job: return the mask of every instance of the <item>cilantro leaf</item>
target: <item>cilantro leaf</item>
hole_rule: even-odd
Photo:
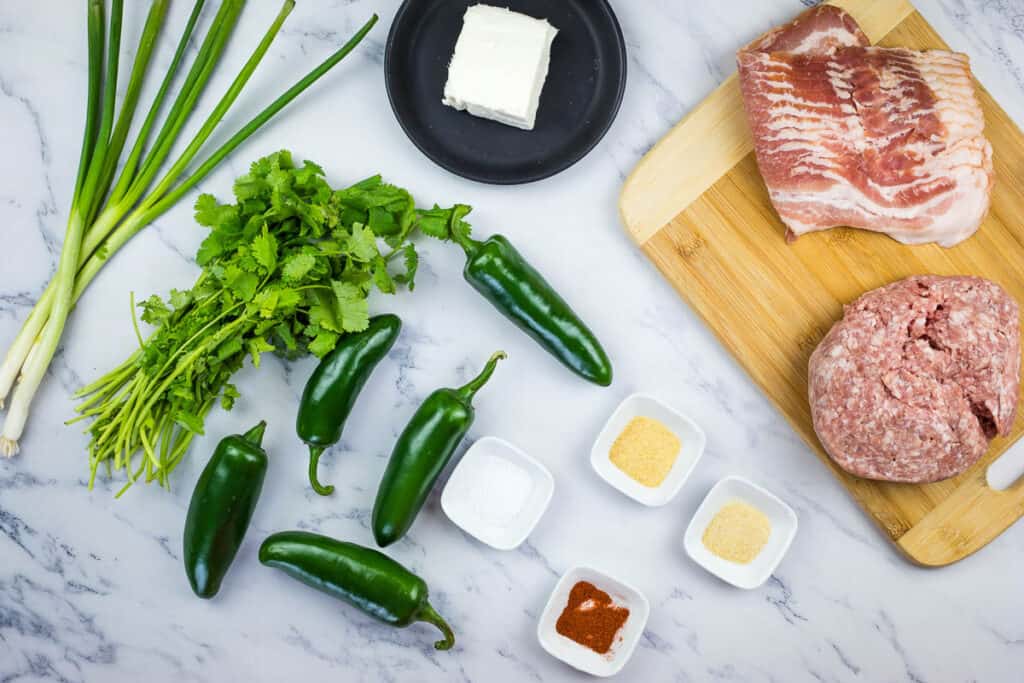
[[[450,226],[451,209],[442,209],[436,205],[431,209],[418,212],[418,219],[420,231],[429,236],[444,240],[450,239],[451,235]]]
[[[314,302],[309,308],[308,315],[310,324],[331,331],[339,333],[343,331],[342,324],[337,313],[336,299],[323,288],[318,288],[311,293],[311,298]]]
[[[259,278],[254,274],[241,269],[238,265],[232,264],[225,269],[224,286],[242,301],[250,301],[254,296],[259,285]]]
[[[365,263],[369,262],[379,255],[379,250],[376,243],[376,236],[372,230],[367,226],[357,224],[353,226],[351,235],[348,240],[347,247],[349,256],[354,259]]]
[[[225,248],[218,233],[213,232],[204,239],[196,255],[196,261],[199,266],[205,266],[220,256],[225,252]]]
[[[449,209],[443,209],[435,205],[431,210],[421,210],[416,213],[420,230],[426,235],[443,240],[451,240],[470,236],[471,227],[464,219],[473,209],[467,205],[458,204]]]
[[[323,330],[318,334],[308,346],[309,351],[317,357],[322,358],[333,350],[340,336],[338,333],[327,330]]]
[[[288,324],[283,323],[278,325],[274,329],[274,333],[282,342],[287,350],[292,351],[296,350],[298,346]]]
[[[236,399],[240,397],[240,394],[235,385],[229,383],[226,384],[222,393],[220,401],[221,405],[224,410],[231,410],[233,407]],[[202,427],[201,420],[198,426]]]
[[[197,199],[194,207],[195,211],[195,221],[201,225],[208,227],[215,227],[218,222],[218,210],[220,206],[213,195],[204,193],[200,195]]]
[[[471,225],[463,219],[473,210],[469,205],[458,204],[452,207],[449,226],[453,239],[466,238],[471,237]]]
[[[174,413],[174,421],[193,434],[200,435],[204,435],[203,423],[203,419],[196,413],[184,410],[179,410]]]
[[[285,281],[296,283],[301,282],[306,275],[316,266],[316,258],[311,254],[304,252],[299,252],[291,255],[284,262],[282,270],[282,276]]]
[[[178,311],[182,310],[192,303],[193,297],[191,292],[172,289],[170,293],[169,302],[174,309]]]
[[[171,310],[157,295],[152,295],[145,301],[138,305],[142,310],[141,319],[145,322],[154,325],[158,325],[166,321],[171,316]]]
[[[255,295],[252,302],[261,317],[266,318],[272,317],[276,310],[280,301],[280,290],[274,289],[263,289]]]
[[[341,320],[341,327],[346,332],[362,332],[370,323],[370,307],[365,294],[357,287],[347,282],[340,282],[336,280],[331,283],[337,305],[338,316]]]
[[[290,314],[301,301],[302,297],[301,293],[293,289],[278,289],[277,313],[284,315]]]
[[[265,352],[272,352],[276,348],[264,338],[260,336],[250,339],[247,343],[247,348],[251,357],[253,366],[257,368],[260,366],[261,354]]]
[[[266,225],[264,225],[261,235],[257,236],[252,243],[252,249],[253,255],[256,260],[268,273],[272,273],[275,269],[277,264],[278,248],[277,241],[273,234],[270,234]]]
[[[414,281],[416,273],[418,269],[419,259],[418,253],[412,243],[409,243],[402,248],[402,253],[405,270],[405,272],[394,276],[394,280],[399,283],[407,285],[410,290],[414,290]]]
[[[396,285],[395,281],[388,271],[387,262],[384,257],[378,256],[373,262],[372,278],[375,285],[382,293],[389,294],[395,293],[396,289]]]
[[[370,207],[368,211],[368,227],[376,236],[386,236],[393,235],[401,231],[401,227],[398,219],[395,214],[381,207]]]
[[[197,200],[195,206],[195,220],[201,225],[215,229],[236,228],[240,225],[238,210],[235,205],[225,204],[219,204],[213,196],[208,194],[202,194]]]

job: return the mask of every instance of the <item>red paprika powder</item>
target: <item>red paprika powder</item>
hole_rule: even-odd
[[[616,635],[628,618],[630,613],[629,609],[614,604],[609,595],[589,582],[580,581],[572,587],[567,604],[556,623],[556,632],[600,654],[607,654],[614,643]]]

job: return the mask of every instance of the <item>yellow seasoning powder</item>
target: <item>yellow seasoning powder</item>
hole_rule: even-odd
[[[771,531],[771,523],[767,516],[755,507],[741,501],[732,501],[721,508],[713,518],[703,534],[702,541],[706,548],[720,558],[741,564],[747,564],[754,560],[768,541]]]
[[[610,460],[618,468],[641,485],[652,488],[660,486],[669,473],[680,451],[681,441],[674,433],[658,420],[647,417],[636,417],[631,420],[616,439],[610,450]]]

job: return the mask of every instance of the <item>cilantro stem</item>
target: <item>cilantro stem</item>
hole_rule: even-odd
[[[144,345],[144,343],[140,330],[136,313],[136,309],[134,292],[130,292],[130,312],[134,333],[141,349]]]

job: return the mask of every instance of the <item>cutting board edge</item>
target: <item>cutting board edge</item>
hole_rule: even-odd
[[[639,161],[624,181],[618,203],[622,225],[637,246],[642,246],[666,226],[689,205],[701,197],[714,182],[737,164],[754,147],[740,144],[731,154],[716,158],[712,155],[699,155],[699,169],[688,168],[685,172],[686,177],[673,179],[671,190],[663,196],[683,196],[683,200],[663,201],[661,207],[648,207],[645,202],[633,202],[633,194],[640,195],[638,187],[646,182],[661,183],[661,189],[668,190],[668,167],[676,166],[679,153],[675,139],[684,137],[691,127],[710,128],[722,124],[715,110],[720,110],[732,100],[736,104],[740,104],[738,76],[734,72],[666,133]],[[732,124],[741,116],[746,127],[745,113],[740,108],[738,116],[734,107]],[[674,208],[665,210],[669,203]],[[662,166],[666,172],[661,174]]]

